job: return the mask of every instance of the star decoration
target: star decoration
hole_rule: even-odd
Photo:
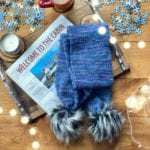
[[[44,9],[39,8],[34,2],[34,0],[22,0],[18,2],[15,0],[5,0],[0,1],[0,31],[6,30],[6,31],[10,32],[14,31],[18,31],[20,28],[20,26],[30,26],[32,27],[28,30],[32,32],[34,31],[38,28],[42,28],[42,24],[40,24],[41,21],[45,19],[44,14]],[[8,16],[10,17],[7,17]]]

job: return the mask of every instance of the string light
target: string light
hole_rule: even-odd
[[[15,109],[11,109],[9,112],[10,115],[12,116],[16,116],[17,112]]]
[[[117,38],[112,36],[111,35],[110,42],[112,44],[116,44],[117,42]]]
[[[25,116],[21,117],[21,123],[24,124],[28,124],[29,122],[29,117],[28,116]]]
[[[131,46],[130,42],[124,42],[123,46],[125,49],[129,49]]]
[[[104,35],[106,32],[107,31],[105,27],[103,26],[99,27],[98,30],[99,34]]]
[[[39,149],[40,147],[40,145],[38,141],[33,141],[32,144],[32,148],[35,149]]]
[[[137,144],[139,148],[144,147],[140,142],[135,139],[133,132],[133,127],[130,117],[129,113],[131,112],[129,111],[131,110],[127,109],[127,116],[129,123],[130,129],[131,135],[130,133],[132,141]]]
[[[31,127],[29,131],[30,135],[36,135],[37,132],[35,128],[33,126],[32,129]]]
[[[138,47],[142,49],[143,48],[145,48],[146,44],[144,41],[139,41],[138,43]]]
[[[4,113],[3,112],[3,108],[1,106],[0,108],[0,114]]]
[[[137,140],[135,138],[133,133],[133,125],[132,125],[132,121],[131,121],[129,113],[131,112],[129,109],[127,109],[127,117],[129,122],[130,131],[131,133],[130,134],[131,135],[131,138],[133,142],[137,144],[138,148],[150,149],[150,146],[146,146]],[[146,107],[148,107],[147,103],[148,101],[145,103],[144,111],[147,120],[148,119],[148,115],[147,115]],[[150,121],[148,120],[148,121]],[[149,123],[150,123],[150,122]]]
[[[133,127],[132,122],[130,118],[130,113],[134,111],[132,110],[136,110],[137,111],[142,109],[143,107],[145,116],[149,123],[150,123],[149,116],[148,117],[149,110],[148,103],[150,99],[149,100],[150,90],[150,82],[148,79],[148,82],[144,83],[141,84],[132,94],[127,100],[126,102],[127,110],[127,117],[129,122],[130,132],[131,138],[134,143],[137,144],[138,149],[139,148],[150,149],[150,146],[147,146],[143,144],[137,140],[135,138],[133,132]]]

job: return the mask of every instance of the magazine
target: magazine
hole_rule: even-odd
[[[66,27],[74,24],[71,23],[71,22],[62,15],[60,15],[43,33],[26,51],[19,59],[6,70],[6,74],[22,89],[46,112],[49,113],[53,104],[52,103],[58,102],[54,82],[56,65],[57,55],[59,51],[59,39],[61,34],[66,32]],[[53,98],[53,102],[49,101]]]

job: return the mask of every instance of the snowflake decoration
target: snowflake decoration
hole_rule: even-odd
[[[23,0],[18,2],[15,0],[6,0],[4,1],[0,1],[0,31],[6,30],[6,31],[10,32],[14,31],[18,31],[20,29],[20,25],[30,26],[30,27],[29,31],[33,32],[36,28],[42,28],[42,26],[41,21],[44,20],[44,9],[39,8],[36,4],[35,6],[34,0]],[[32,26],[32,31],[31,29]]]
[[[120,34],[126,34],[128,35],[134,32],[138,35],[141,35],[142,33],[140,29],[141,27],[142,26],[147,24],[147,22],[149,15],[147,12],[143,12],[141,9],[141,3],[143,2],[147,2],[147,0],[119,0],[119,1],[121,5],[117,6],[119,5],[114,6],[114,10],[115,12],[111,14],[112,24],[111,22],[110,29],[113,31],[117,30],[119,33]],[[114,0],[99,0],[99,6],[114,4],[115,4],[116,1]]]

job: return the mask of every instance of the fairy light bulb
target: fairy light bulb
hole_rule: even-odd
[[[37,131],[33,126],[32,129],[31,127],[29,131],[30,135],[36,135]]]
[[[138,148],[142,148],[142,145],[140,144],[139,143]]]
[[[142,108],[143,106],[146,102],[147,100],[145,96],[143,95],[138,95],[137,98],[137,105],[141,106]]]
[[[136,103],[134,108],[136,111],[140,111],[143,107],[144,104],[146,100],[145,97],[139,96],[137,97],[136,98]]]
[[[94,14],[93,16],[92,14],[92,19],[96,21],[98,21],[100,19],[98,15],[99,14]]]
[[[125,49],[129,49],[131,46],[130,42],[124,42],[123,46]]]
[[[144,41],[139,41],[138,43],[138,47],[142,49],[143,48],[145,48],[146,44]]]
[[[99,27],[98,30],[99,34],[104,35],[106,32],[107,31],[105,27],[103,26]]]
[[[134,109],[136,105],[136,97],[134,96],[132,96],[128,98],[126,102],[126,106],[129,108]]]
[[[40,147],[40,145],[38,141],[33,141],[32,144],[32,148],[35,149],[39,149]]]
[[[126,102],[126,106],[131,109],[138,111],[140,111],[143,107],[143,106],[146,102],[147,100],[145,96],[143,95],[138,94],[140,95],[135,95],[128,98]]]
[[[24,124],[28,124],[29,122],[29,117],[28,116],[25,116],[21,117],[21,123]]]
[[[149,91],[150,93],[150,87],[147,85],[143,85],[141,88],[141,92],[146,93]]]
[[[0,114],[4,113],[3,112],[3,108],[1,106],[0,108]]]
[[[117,42],[117,38],[112,36],[111,38],[110,36],[110,43],[112,44],[116,44]]]
[[[16,116],[17,112],[15,109],[11,109],[9,112],[10,115],[12,116]]]

